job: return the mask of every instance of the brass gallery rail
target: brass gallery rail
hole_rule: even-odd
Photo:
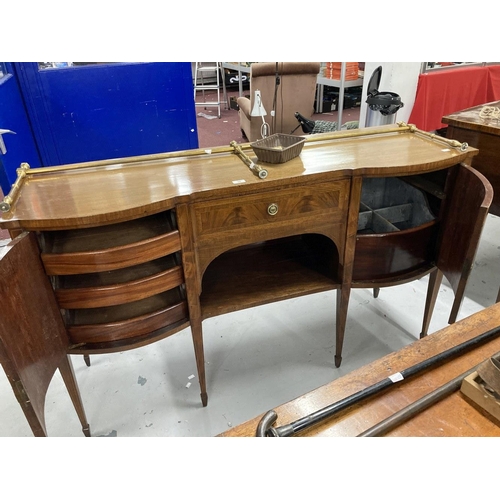
[[[17,178],[10,191],[0,203],[0,211],[6,213],[10,211],[19,193],[25,178],[29,176],[86,168],[104,167],[118,163],[129,164],[139,161],[148,161],[213,154],[231,153],[242,154],[244,150],[250,150],[253,146],[249,143],[237,145],[233,141],[230,146],[223,146],[210,149],[197,149],[166,153],[148,155],[137,157],[131,157],[66,165],[54,167],[43,167],[31,169],[28,163],[22,163],[16,172]],[[391,132],[397,132],[408,131],[429,137],[435,140],[441,141],[452,147],[465,151],[469,145],[455,140],[448,139],[418,129],[413,125],[400,122],[394,129],[378,130],[363,129],[343,131],[333,133],[317,134],[306,137],[306,142],[317,142],[317,141],[383,134]],[[267,176],[267,171],[257,165],[253,166],[262,180]]]

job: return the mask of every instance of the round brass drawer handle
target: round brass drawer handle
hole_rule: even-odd
[[[275,203],[273,203],[269,205],[267,211],[269,215],[273,216],[277,214],[278,210],[278,205]]]

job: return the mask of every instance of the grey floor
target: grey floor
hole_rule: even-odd
[[[383,289],[376,300],[369,289],[355,289],[351,295],[341,368],[334,367],[335,291],[298,298],[214,318],[204,321],[204,332],[209,403],[204,409],[201,405],[191,335],[189,329],[149,346],[115,354],[91,356],[91,367],[86,366],[81,356],[72,357],[75,370],[93,436],[128,437],[155,437],[166,436],[207,437],[217,435],[245,421],[417,340],[420,332],[427,284],[427,277],[407,284]],[[489,215],[486,224],[460,314],[460,319],[493,304],[500,285],[500,218]],[[78,420],[57,372],[47,393],[46,406],[47,431],[50,436],[83,437]],[[0,373],[0,437],[32,435],[5,375]],[[441,287],[431,325],[430,332],[446,327],[454,294],[445,281]]]

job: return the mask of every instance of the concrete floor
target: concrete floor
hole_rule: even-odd
[[[165,437],[169,436],[204,437],[213,436],[417,340],[420,332],[427,284],[427,277],[401,286],[381,289],[379,297],[375,300],[370,289],[354,289],[351,295],[341,368],[334,367],[335,292],[328,292],[275,303],[210,319],[204,322],[204,332],[209,403],[204,409],[200,401],[191,334],[189,329],[149,346],[115,354],[91,356],[91,367],[86,366],[81,356],[72,357],[83,400],[93,436],[126,437]],[[459,320],[494,303],[500,284],[500,218],[488,215],[464,301],[459,316]],[[58,373],[56,373],[47,394],[46,405],[47,430],[50,436],[82,436],[79,422]],[[3,373],[0,377],[0,436],[32,436],[31,431]],[[445,328],[454,295],[445,280],[441,287],[429,332]]]

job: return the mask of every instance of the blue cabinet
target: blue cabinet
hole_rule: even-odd
[[[191,62],[159,63],[139,63],[110,63],[102,64],[74,63],[47,65],[36,63],[13,63],[24,103],[23,111],[27,114],[40,159],[40,165],[33,165],[26,159],[30,166],[48,166],[182,150],[198,147],[198,141],[194,103]]]

